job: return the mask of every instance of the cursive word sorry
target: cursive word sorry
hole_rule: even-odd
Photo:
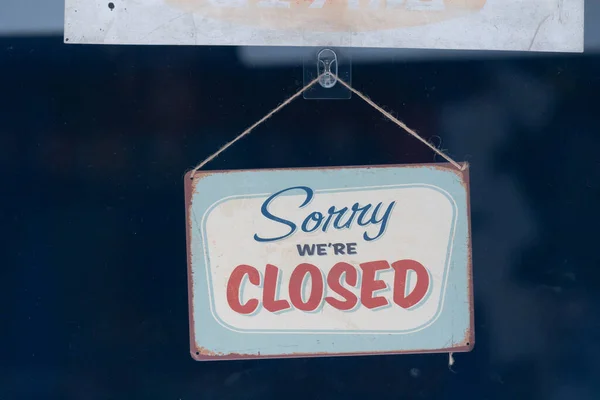
[[[372,241],[377,239],[384,234],[390,218],[395,202],[394,200],[385,207],[381,201],[376,205],[368,204],[361,206],[358,202],[348,207],[337,208],[336,206],[330,206],[326,212],[314,211],[305,217],[300,224],[300,229],[304,232],[310,233],[319,230],[326,232],[331,226],[335,229],[347,229],[351,228],[354,222],[359,226],[367,226],[372,225],[380,227],[377,234],[373,236],[366,231],[364,232],[363,237],[365,241]],[[283,235],[276,237],[262,237],[257,234],[254,235],[254,239],[259,242],[268,242],[280,240],[287,238],[294,234],[298,228],[297,223],[275,215],[269,211],[269,204],[278,197],[287,192],[295,190],[299,190],[304,192],[305,198],[299,208],[303,208],[311,202],[315,196],[314,192],[311,188],[304,186],[297,186],[288,188],[275,193],[265,200],[261,207],[261,214],[266,218],[277,223],[285,225],[289,228],[289,232]],[[382,212],[381,216],[378,215]]]

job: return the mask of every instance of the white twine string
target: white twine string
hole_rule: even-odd
[[[417,139],[461,171],[465,169],[467,164],[461,165],[445,153],[423,138],[415,131],[371,100],[365,95],[351,86],[334,74],[330,73],[338,82],[360,98],[398,126]],[[191,177],[193,179],[196,172],[208,163],[216,158],[231,146],[244,137],[249,134],[256,128],[301,95],[319,81],[324,74],[322,74],[306,85],[285,101],[275,108],[236,137],[228,142],[215,152],[201,162],[192,170]]]

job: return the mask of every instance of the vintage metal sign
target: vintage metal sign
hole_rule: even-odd
[[[186,175],[186,192],[191,348],[192,356],[198,360],[243,358],[470,351],[474,343],[468,171],[460,171],[450,164],[281,170],[202,172]]]
[[[583,51],[584,0],[297,0],[153,0],[149,1],[97,0],[66,0],[65,27],[65,42],[70,43],[128,44],[333,46],[407,48],[519,50],[524,51]]]

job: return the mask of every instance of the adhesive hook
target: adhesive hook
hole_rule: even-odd
[[[350,99],[353,93],[341,83],[342,81],[352,85],[352,62],[348,48],[305,48],[303,56],[303,82],[305,86],[317,79],[317,83],[303,93],[304,99]]]
[[[319,79],[319,83],[322,87],[327,89],[331,88],[336,85],[337,81],[338,69],[338,62],[336,53],[330,49],[323,49],[318,53],[317,58],[317,73],[320,77]]]

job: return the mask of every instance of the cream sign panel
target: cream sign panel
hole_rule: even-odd
[[[298,0],[66,0],[65,39],[67,43],[131,44],[327,46],[411,48],[518,50],[580,52],[583,47],[584,0]]]
[[[191,338],[192,354],[196,359],[307,356],[321,354],[364,354],[469,350],[474,344],[473,328],[467,172],[443,164],[436,165],[357,168],[211,172],[188,175],[186,194],[187,207]]]

